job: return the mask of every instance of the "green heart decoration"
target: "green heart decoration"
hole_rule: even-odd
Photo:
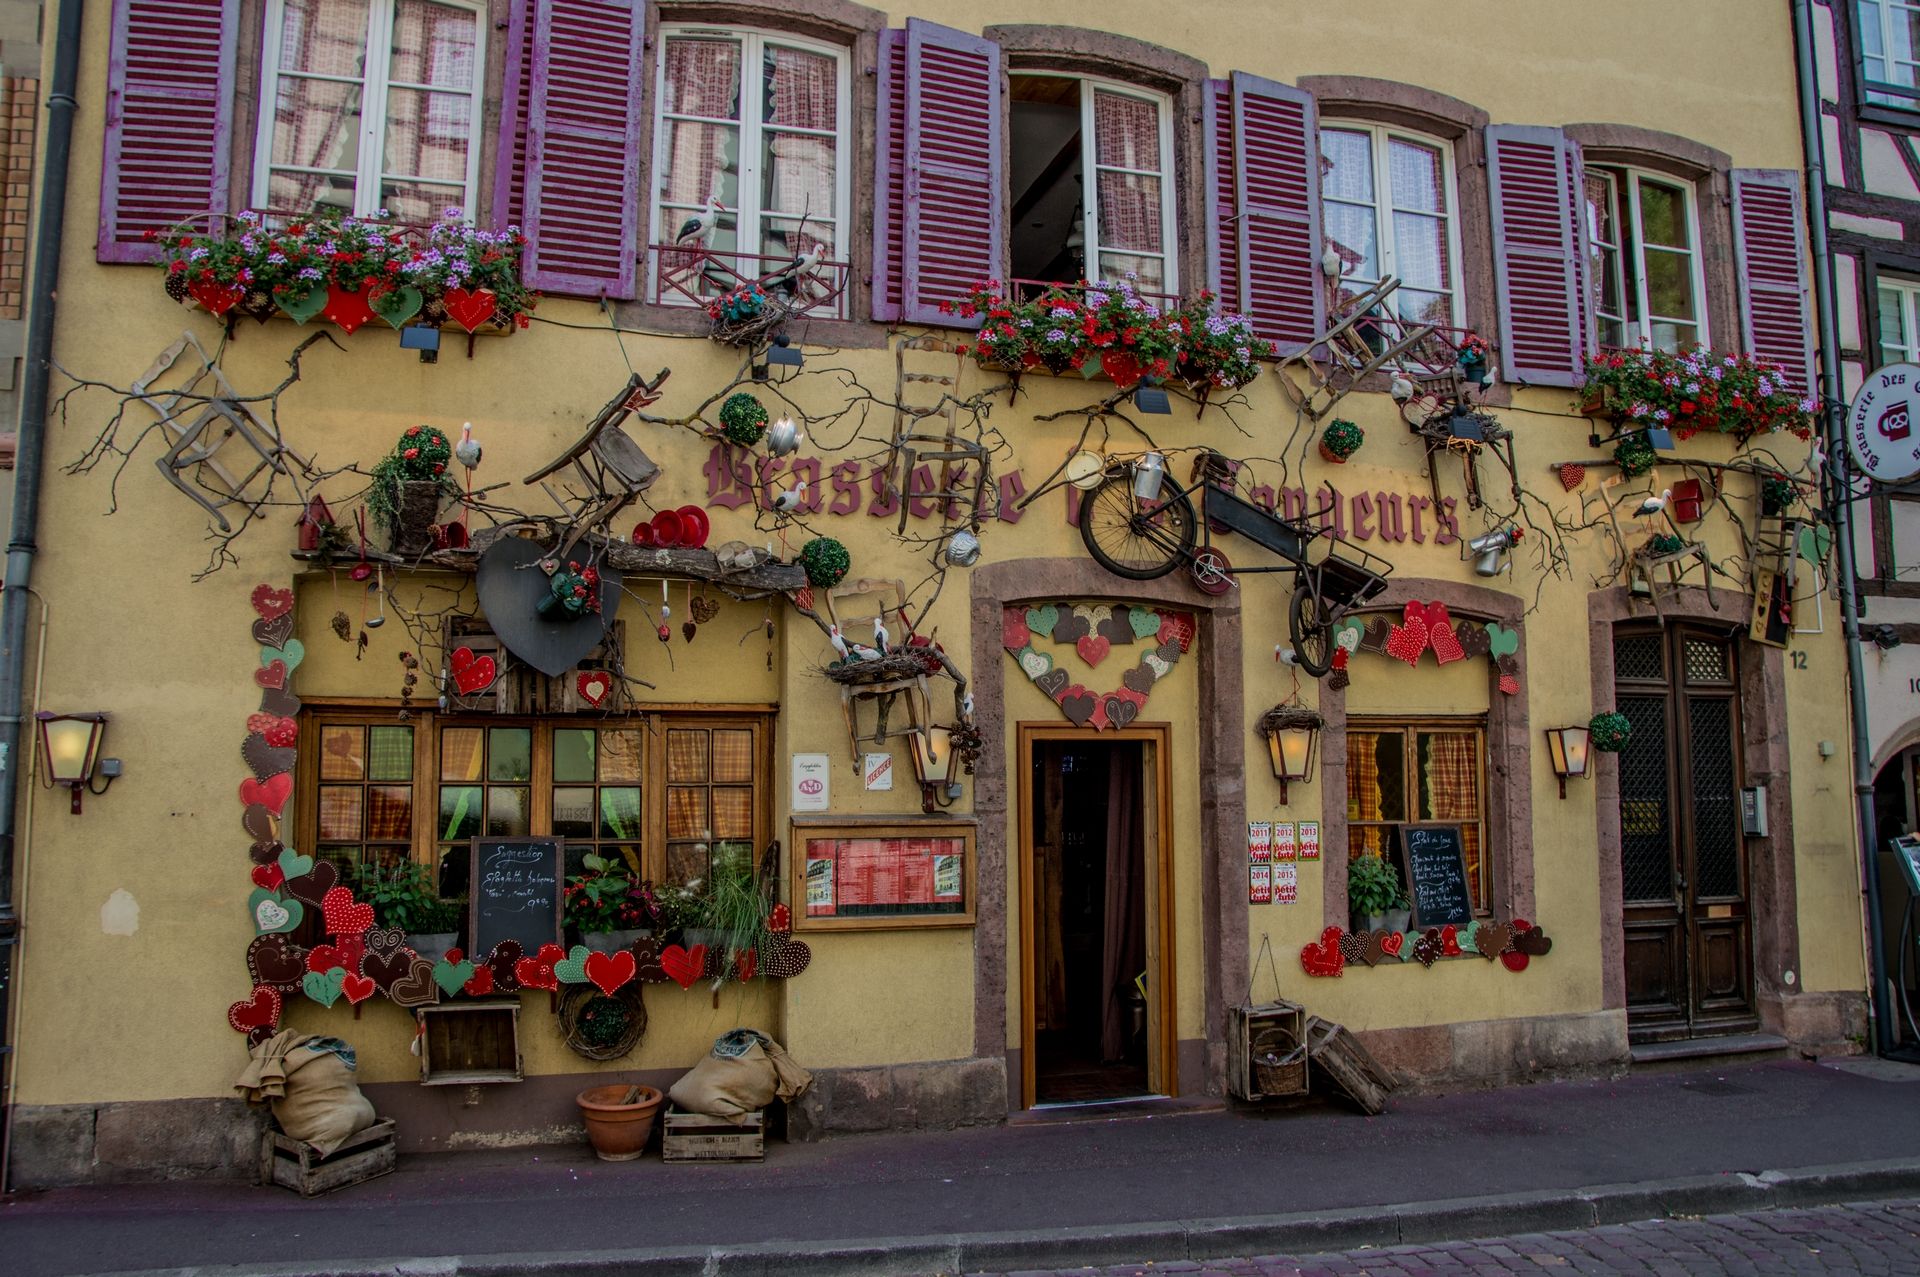
[[[449,997],[457,995],[468,981],[474,977],[476,966],[471,960],[463,960],[457,963],[451,962],[443,957],[434,965],[433,978],[444,993]]]
[[[1465,926],[1457,929],[1456,936],[1459,946],[1463,953],[1471,954],[1477,952],[1477,938],[1479,927],[1479,923],[1477,919]]]
[[[283,661],[286,673],[291,674],[304,659],[304,646],[299,639],[291,639],[281,647],[262,646],[260,653],[260,666],[267,669],[276,660]]]
[[[403,286],[388,289],[370,302],[371,309],[393,328],[399,329],[418,314],[424,304],[424,296],[417,287]]]
[[[1058,622],[1060,614],[1059,610],[1054,604],[1047,604],[1039,607],[1026,609],[1024,618],[1030,631],[1036,634],[1050,636]]]
[[[305,324],[324,309],[328,300],[327,288],[315,287],[299,297],[290,297],[285,294],[276,294],[275,301],[279,309],[298,324]]]
[[[1485,626],[1490,645],[1490,656],[1496,660],[1503,655],[1517,653],[1520,643],[1517,631],[1507,630],[1496,622],[1490,622]]]
[[[1332,635],[1335,645],[1351,653],[1357,651],[1365,629],[1365,623],[1357,618],[1348,618],[1333,626]]]
[[[1030,645],[1019,650],[1016,655],[1023,671],[1031,679],[1037,680],[1053,668],[1053,660],[1049,654],[1036,651]]]
[[[568,957],[555,963],[553,968],[556,977],[561,983],[582,984],[589,982],[584,968],[590,952],[584,945],[574,945]]]
[[[283,849],[278,858],[278,865],[285,880],[304,876],[312,870],[315,861],[312,857],[299,854],[291,849]]]
[[[282,899],[277,893],[257,887],[249,896],[248,909],[259,934],[266,934],[290,932],[300,924],[304,915],[304,906],[294,898]]]
[[[1154,684],[1168,674],[1182,651],[1177,642],[1169,642],[1143,654],[1137,663],[1122,673],[1120,686],[1107,692],[1073,683],[1064,669],[1056,669],[1051,654],[1037,650],[1030,641],[1033,635],[1065,642],[1058,630],[1064,616],[1072,615],[1079,624],[1073,628],[1094,634],[1103,622],[1118,624],[1114,605],[1048,603],[1025,609],[1006,608],[1003,614],[1003,634],[1020,640],[1019,645],[1003,640],[1003,649],[1017,661],[1023,673],[1077,725],[1102,730],[1131,722],[1143,711]],[[1126,605],[1128,631],[1135,637],[1157,636],[1171,619],[1183,619],[1191,625],[1191,615]]]
[[[1824,562],[1833,545],[1833,531],[1829,525],[1809,525],[1801,528],[1797,539],[1796,551],[1800,557],[1817,566]]]
[[[330,1008],[342,994],[345,979],[348,973],[344,967],[335,967],[323,972],[308,971],[303,976],[302,987],[306,996],[323,1006]]]
[[[1157,613],[1149,608],[1133,607],[1128,610],[1129,626],[1136,637],[1145,639],[1156,637],[1163,620]]]

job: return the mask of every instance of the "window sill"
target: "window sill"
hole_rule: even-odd
[[[1884,103],[1859,102],[1856,109],[1858,121],[1881,124],[1910,129],[1920,128],[1920,99],[1908,108]]]

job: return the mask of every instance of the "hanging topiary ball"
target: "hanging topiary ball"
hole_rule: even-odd
[[[1624,749],[1630,737],[1632,728],[1631,722],[1624,714],[1617,712],[1604,712],[1594,715],[1589,724],[1590,742],[1593,749],[1602,752],[1617,753]]]
[[[730,396],[722,405],[719,414],[723,436],[727,441],[743,447],[750,447],[758,443],[764,434],[769,417],[767,410],[753,394],[742,392]]]
[[[827,537],[817,537],[804,544],[799,551],[798,560],[805,570],[809,581],[815,587],[830,588],[840,583],[846,577],[851,565],[850,553],[840,541]]]

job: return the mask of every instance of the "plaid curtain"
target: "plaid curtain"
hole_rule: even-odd
[[[696,116],[718,121],[739,121],[740,46],[736,41],[708,39],[671,39],[666,44],[666,77],[661,109],[672,114]],[[661,200],[681,205],[704,206],[710,194],[723,189],[724,175],[735,161],[729,155],[739,131],[734,125],[678,121],[669,126]],[[668,213],[660,237],[669,241],[684,213]]]
[[[1152,102],[1135,97],[1095,91],[1094,102],[1095,153],[1098,227],[1101,246],[1108,251],[1158,253],[1164,252],[1164,229],[1161,223],[1162,179],[1137,173],[1106,171],[1111,167],[1159,173],[1162,165],[1158,106]]]
[[[1478,736],[1470,732],[1422,733],[1427,758],[1420,779],[1423,793],[1422,812],[1432,819],[1460,822],[1470,891],[1477,906],[1487,903],[1478,825],[1482,812],[1478,783]]]
[[[1349,820],[1380,820],[1383,814],[1383,797],[1381,791],[1377,751],[1381,737],[1380,733],[1349,731],[1347,735],[1347,804]]]

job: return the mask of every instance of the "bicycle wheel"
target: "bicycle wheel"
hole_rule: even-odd
[[[1289,604],[1289,629],[1299,666],[1313,678],[1320,678],[1330,670],[1333,644],[1331,632],[1331,610],[1306,582],[1296,586]]]
[[[1132,476],[1122,473],[1110,477],[1085,497],[1080,506],[1080,534],[1089,553],[1105,570],[1127,579],[1144,580],[1164,576],[1189,557],[1197,535],[1193,507],[1184,493],[1148,508],[1134,496]]]

